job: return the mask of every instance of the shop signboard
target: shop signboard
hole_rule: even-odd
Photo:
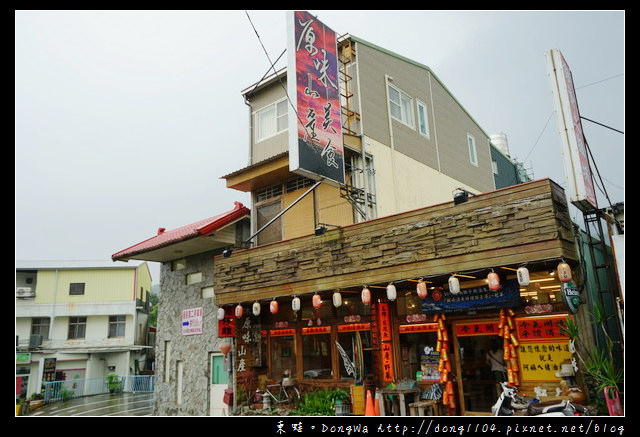
[[[289,114],[289,166],[291,171],[316,180],[323,179],[336,185],[344,184],[344,152],[341,123],[341,109],[338,72],[337,40],[335,32],[326,26],[315,17],[306,11],[290,11],[287,18],[288,26],[288,94],[295,112]]]
[[[464,312],[472,310],[483,310],[501,308],[512,308],[520,305],[519,285],[516,279],[503,281],[501,290],[495,291],[490,290],[488,286],[483,286],[465,289],[463,289],[457,294],[453,294],[449,292],[443,293],[442,297],[436,301],[430,295],[422,300],[422,312],[426,314],[439,313]]]
[[[567,314],[516,318],[515,322],[517,334],[520,344],[518,348],[518,353],[522,380],[530,382],[557,381],[561,378],[555,374],[561,370],[561,365],[571,361],[572,357],[568,338],[561,329],[568,315]]]

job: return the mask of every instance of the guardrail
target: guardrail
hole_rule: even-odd
[[[104,377],[81,379],[76,379],[65,381],[53,381],[44,383],[44,402],[49,403],[58,401],[67,400],[79,397],[110,393],[139,392],[154,392],[155,375],[142,375],[124,376],[110,375]]]

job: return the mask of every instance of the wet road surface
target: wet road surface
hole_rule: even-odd
[[[39,408],[27,415],[32,416],[147,416],[152,416],[153,404],[153,393],[148,393],[143,393],[106,394],[90,396],[52,403]]]

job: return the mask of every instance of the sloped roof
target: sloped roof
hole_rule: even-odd
[[[208,239],[196,249],[192,246],[185,252],[186,247],[183,243],[194,239],[208,237],[250,214],[250,210],[239,202],[234,202],[234,208],[229,211],[168,231],[163,228],[158,229],[157,235],[116,253],[111,256],[113,261],[126,261],[134,259],[161,262],[181,258],[175,254],[172,259],[168,251],[161,249],[172,247],[172,253],[184,255],[194,254],[194,250],[209,250],[224,246],[224,243]]]

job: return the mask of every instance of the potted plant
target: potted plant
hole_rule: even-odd
[[[350,395],[348,391],[342,388],[338,388],[333,390],[330,394],[330,397],[334,405],[335,409],[335,416],[345,415],[350,412],[350,404],[349,406]]]
[[[571,318],[567,317],[564,325],[561,329],[561,332],[569,337],[576,355],[584,370],[587,383],[594,391],[596,395],[596,400],[601,411],[606,412],[607,407],[604,405],[605,389],[619,391],[622,386],[624,375],[622,370],[616,368],[612,354],[613,343],[605,329],[604,312],[600,306],[595,306],[591,314],[595,325],[600,326],[607,341],[607,347],[603,348],[595,348],[591,351],[582,343],[578,325]]]

